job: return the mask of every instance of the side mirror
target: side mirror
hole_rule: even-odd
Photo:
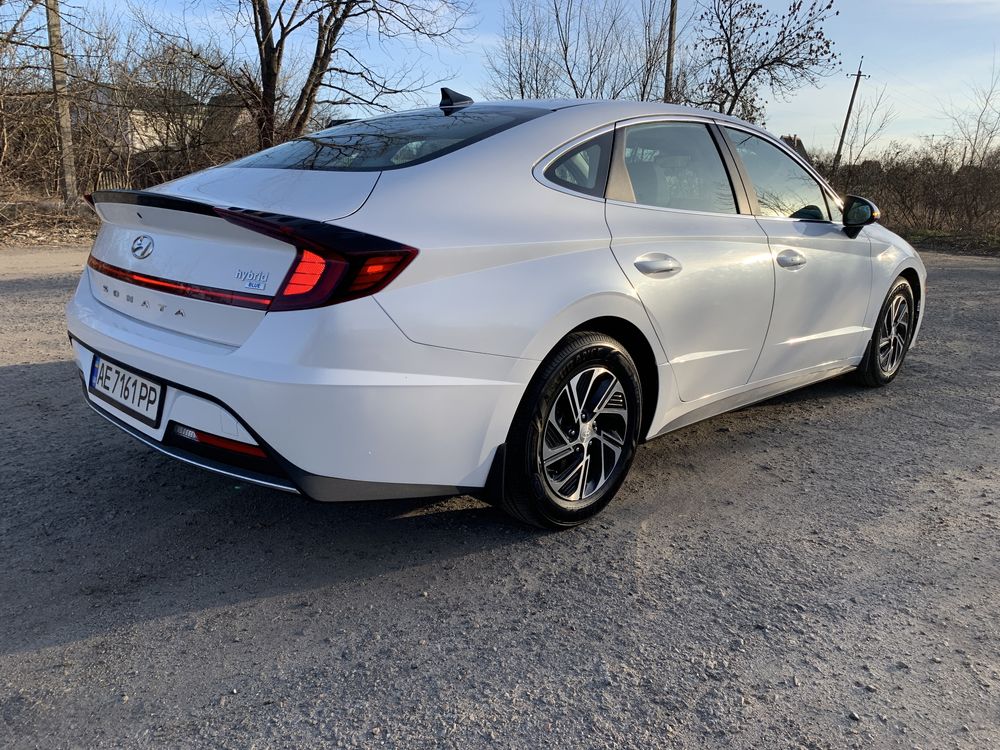
[[[848,195],[845,201],[843,209],[844,225],[850,235],[852,231],[855,237],[863,226],[877,222],[880,218],[880,212],[876,205],[867,199],[858,196]]]

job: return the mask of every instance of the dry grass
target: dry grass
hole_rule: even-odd
[[[958,254],[996,257],[1000,257],[1000,236],[933,230],[912,230],[899,232],[903,237],[914,246],[922,250],[927,250],[947,252]]]
[[[97,217],[83,203],[77,208],[67,208],[51,201],[29,200],[0,204],[0,247],[54,245],[78,245],[92,243],[99,225]]]

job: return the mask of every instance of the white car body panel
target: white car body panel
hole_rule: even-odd
[[[418,248],[418,256],[384,289],[370,296],[323,307],[285,312],[233,307],[132,285],[88,267],[66,312],[81,377],[87,381],[94,352],[165,383],[164,415],[157,429],[91,400],[97,411],[162,451],[172,422],[268,449],[289,472],[289,479],[274,482],[177,454],[181,458],[235,476],[329,500],[442,494],[484,487],[529,383],[543,361],[570,331],[599,324],[628,327],[643,344],[648,363],[646,436],[652,437],[702,418],[846,371],[859,363],[886,291],[899,273],[915,273],[922,312],[925,272],[913,248],[881,226],[867,226],[845,255],[836,225],[824,224],[826,238],[808,247],[808,265],[794,272],[776,268],[775,255],[803,226],[790,221],[785,235],[749,214],[726,216],[640,207],[572,193],[538,179],[539,170],[568,145],[629,119],[650,116],[692,118],[690,108],[626,102],[562,102],[547,105],[558,109],[438,158],[398,169],[354,173],[222,166],[156,187],[153,194],[198,201],[201,213],[107,201],[96,205],[103,222],[92,258],[136,273],[240,293],[273,293],[297,260],[293,246],[211,215],[213,206],[261,210],[324,222]],[[684,270],[671,278],[650,278],[633,267],[638,255],[661,251],[680,259]],[[153,237],[156,251],[142,260],[129,250],[138,234]],[[703,122],[731,120],[705,111],[693,115]],[[247,288],[248,276],[264,287]]]
[[[676,378],[680,398],[687,401],[747,384],[760,354],[772,308],[775,275],[766,237],[751,215],[710,215],[637,206],[609,201],[606,208],[607,220],[614,237],[613,248],[621,266],[649,312]],[[636,269],[636,260],[654,253],[662,253],[679,261],[683,270],[671,276],[648,276]]]
[[[805,222],[786,219],[758,217],[758,222],[767,234],[774,260],[775,277],[774,308],[763,351],[753,373],[753,380],[762,380],[795,372],[813,365],[862,355],[872,331],[865,323],[872,283],[871,244],[864,232],[854,239],[846,237],[841,227],[829,222]],[[803,257],[804,265],[789,268],[781,267],[777,262],[779,254],[791,250]]]
[[[286,212],[291,215],[323,221],[331,221],[354,213],[365,203],[378,181],[380,172],[333,172],[275,169],[256,167],[251,169],[219,166],[189,175],[157,187],[155,191],[213,205]]]
[[[505,439],[507,424],[492,424],[495,413],[511,415],[537,363],[410,343],[370,297],[323,310],[269,314],[239,350],[190,343],[190,338],[169,331],[154,331],[122,314],[110,314],[91,293],[88,280],[83,278],[68,308],[80,372],[88,373],[93,351],[193,392],[217,395],[279,454],[294,456],[296,465],[312,474],[366,482],[474,487],[485,482],[495,448]],[[119,412],[113,415],[148,437],[162,441],[168,421],[186,422],[172,411],[179,389],[169,387],[161,427],[155,430]],[[371,422],[380,415],[394,423],[392,430],[371,430]],[[339,342],[337,348],[318,345],[331,337]],[[274,352],[283,352],[283,360],[275,361]],[[318,319],[305,321],[302,312]]]
[[[872,244],[873,274],[872,293],[865,318],[865,324],[869,329],[874,326],[886,292],[895,279],[905,272],[915,273],[918,279],[917,290],[920,296],[919,306],[920,312],[911,342],[911,347],[916,344],[925,315],[926,299],[926,270],[917,252],[904,240],[881,225],[873,224],[863,228],[863,233],[868,236]]]

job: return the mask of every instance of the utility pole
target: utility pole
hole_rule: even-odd
[[[678,0],[670,0],[668,39],[667,53],[663,102],[670,103],[674,101],[674,65],[676,34],[676,24]]]
[[[69,101],[67,64],[61,29],[61,19],[58,0],[45,0],[54,99],[57,118],[61,163],[61,184],[65,205],[70,206],[77,202],[78,197],[75,167],[75,159],[72,135],[70,106]]]
[[[857,72],[854,74],[848,74],[848,77],[854,77],[855,79],[851,96],[834,161],[832,167],[832,173],[836,172],[840,164],[846,132],[848,127],[860,81],[862,77],[867,78],[871,76],[862,74],[863,57],[862,55]]]

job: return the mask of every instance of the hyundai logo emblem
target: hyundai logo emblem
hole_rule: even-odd
[[[131,246],[131,254],[137,259],[145,259],[152,253],[154,244],[153,239],[147,235],[141,235],[136,237]]]

